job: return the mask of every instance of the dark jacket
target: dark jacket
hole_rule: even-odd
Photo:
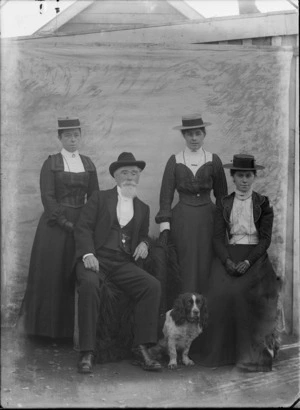
[[[258,232],[259,242],[252,250],[247,258],[252,266],[263,254],[264,254],[270,245],[271,241],[273,221],[274,216],[272,208],[269,203],[268,197],[261,195],[258,193],[253,191],[252,195],[254,223]],[[224,264],[229,255],[227,248],[227,241],[226,232],[230,240],[230,219],[235,193],[229,195],[222,198],[221,202],[216,211],[214,227],[214,236],[213,241],[214,249],[217,255]]]
[[[50,226],[57,224],[64,228],[64,224],[67,220],[65,214],[66,206],[62,203],[69,202],[71,207],[80,208],[84,205],[86,195],[88,200],[89,198],[95,190],[99,190],[99,187],[97,173],[95,166],[89,157],[82,155],[80,155],[85,170],[88,174],[87,179],[87,187],[84,182],[85,180],[81,173],[64,173],[64,167],[63,158],[61,153],[50,155],[43,165],[40,176],[40,181],[41,197],[47,222]],[[67,175],[67,184],[63,175],[61,174]]]
[[[93,253],[95,256],[97,250],[104,246],[110,232],[113,223],[116,210],[118,197],[117,188],[103,191],[95,191],[85,205],[82,210],[74,231],[76,250],[76,257],[79,258],[88,253]],[[149,242],[148,234],[149,228],[149,219],[150,211],[149,206],[144,203],[138,198],[134,198],[133,203],[134,207],[135,223],[133,229],[133,233],[131,245],[133,251],[141,241]]]

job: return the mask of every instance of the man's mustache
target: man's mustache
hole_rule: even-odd
[[[137,183],[133,182],[125,182],[121,185],[124,186],[137,186]]]

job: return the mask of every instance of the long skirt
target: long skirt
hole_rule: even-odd
[[[27,283],[27,287],[21,309],[21,322],[24,322],[25,332],[29,335],[44,336],[55,338],[72,337],[74,330],[74,305],[75,273],[74,269],[75,261],[75,244],[73,234],[66,231],[58,225],[50,226],[47,223],[47,219],[43,213],[40,219],[37,229],[32,249]],[[75,223],[78,219],[81,208],[67,208],[65,216],[68,220]]]
[[[207,292],[207,288],[213,252],[212,247],[212,240],[214,220],[215,206],[213,203],[200,206],[192,206],[179,202],[174,208],[172,213],[171,228],[171,233],[172,241],[175,246],[181,271],[181,292],[198,292],[204,294]]]
[[[276,332],[277,308],[278,297],[281,284],[281,280],[276,275],[266,252],[243,276],[235,277],[228,274],[219,259],[215,258],[213,262],[208,294],[209,322],[208,328],[204,331],[198,352],[202,356],[200,363],[207,366],[215,366],[235,364],[239,367],[255,371],[268,371],[272,369],[272,361],[278,336]],[[236,263],[247,258],[254,245],[229,245],[228,249],[232,260]]]

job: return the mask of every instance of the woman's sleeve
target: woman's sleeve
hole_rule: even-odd
[[[95,170],[89,173],[89,181],[87,193],[87,198],[89,198],[95,190],[96,191],[100,191],[99,186],[97,172],[96,167]]]
[[[49,157],[44,163],[41,170],[40,177],[40,184],[41,198],[46,216],[48,219],[48,224],[51,226],[58,224],[64,228],[67,220],[63,213],[65,208],[56,201],[55,179],[55,175],[51,168],[51,157]]]
[[[262,206],[262,212],[260,218],[260,226],[258,232],[259,242],[254,248],[249,255],[247,259],[248,259],[251,266],[266,252],[269,247],[271,243],[273,223],[274,216],[273,209],[270,205],[268,197],[265,197],[265,201]]]
[[[162,181],[160,193],[160,208],[155,218],[156,223],[170,222],[171,218],[171,208],[174,196],[175,188],[176,184],[175,171],[176,160],[173,154],[169,159],[166,165],[163,176]]]
[[[216,199],[216,205],[219,205],[220,203],[221,198],[227,195],[228,193],[227,181],[222,163],[218,155],[214,154],[214,162],[213,160],[214,167],[213,191],[213,192]]]
[[[221,204],[216,207],[216,211],[214,221],[214,227],[213,244],[214,250],[216,254],[219,258],[223,264],[225,263],[227,258],[229,258],[229,254],[226,246],[227,242],[226,223],[226,222],[223,216],[223,208]]]

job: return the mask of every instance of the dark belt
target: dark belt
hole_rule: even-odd
[[[190,194],[180,193],[179,195],[179,201],[185,204],[194,206],[198,206],[206,204],[211,203],[210,193],[207,191],[203,191],[205,192],[201,192],[194,194]]]
[[[84,206],[85,202],[85,197],[81,197],[83,198],[64,198],[64,200],[59,203],[62,205],[68,207],[75,208],[79,208]]]

